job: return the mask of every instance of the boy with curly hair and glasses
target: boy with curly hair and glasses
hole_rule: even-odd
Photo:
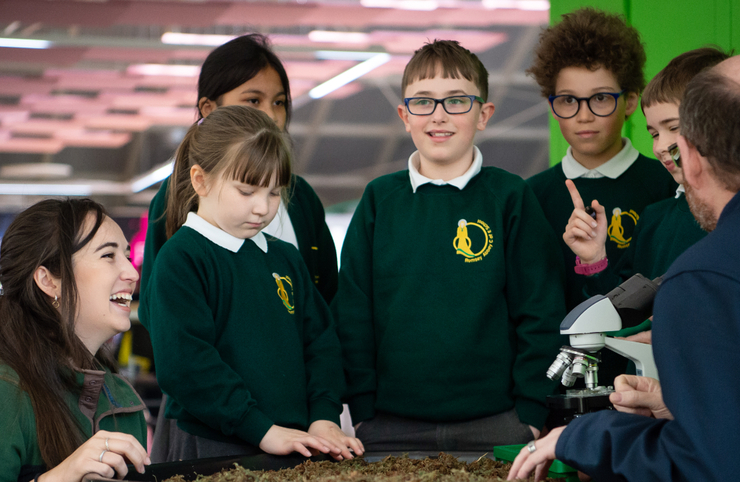
[[[639,95],[645,85],[643,70],[646,57],[638,32],[619,16],[590,8],[583,8],[562,16],[562,20],[544,31],[535,50],[535,61],[528,71],[540,85],[543,96],[548,98],[552,112],[569,147],[561,163],[527,180],[537,197],[553,230],[559,235],[564,232],[573,212],[574,204],[569,189],[576,190],[583,202],[574,207],[584,209],[583,203],[592,208],[594,217],[589,223],[588,235],[596,237],[599,232],[606,244],[606,256],[599,259],[583,260],[576,257],[564,240],[559,243],[566,268],[566,306],[570,310],[586,298],[584,291],[585,275],[595,274],[618,261],[631,243],[635,227],[644,208],[650,204],[672,196],[677,185],[660,163],[639,153],[621,133],[624,123],[637,107]]]
[[[346,395],[358,437],[369,451],[449,450],[488,451],[495,445],[524,443],[538,436],[547,416],[546,396],[558,390],[544,375],[562,341],[557,329],[564,315],[562,262],[555,238],[532,191],[521,178],[494,167],[483,167],[482,155],[473,142],[476,132],[484,129],[495,108],[488,100],[488,72],[477,57],[454,41],[435,41],[418,50],[406,67],[402,82],[404,103],[397,111],[418,150],[409,157],[408,170],[380,177],[368,185],[351,222],[343,245],[338,291],[332,305],[342,345],[348,391]]]

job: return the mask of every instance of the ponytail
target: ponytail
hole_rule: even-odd
[[[168,239],[183,225],[189,212],[197,208],[198,199],[191,182],[190,175],[190,147],[202,120],[192,125],[178,148],[172,174],[170,178],[165,212],[166,216],[166,235]]]

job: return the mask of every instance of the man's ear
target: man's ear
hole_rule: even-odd
[[[53,276],[47,268],[43,266],[39,266],[34,273],[34,280],[37,285],[45,294],[51,298],[59,297],[61,294],[61,280]]]
[[[487,103],[482,104],[481,109],[478,120],[477,127],[478,130],[482,131],[485,129],[488,122],[492,116],[495,110],[494,104],[490,102],[485,102]]]
[[[399,116],[404,123],[406,131],[410,133],[410,126],[408,121],[408,117],[409,115],[407,109],[405,105],[400,105],[397,107],[397,111]]]
[[[204,119],[206,117],[218,107],[215,101],[211,100],[206,97],[201,97],[198,102],[198,108],[201,114]]]
[[[630,92],[625,95],[626,104],[625,113],[626,118],[628,118],[634,113],[638,106],[639,95],[634,92]]]
[[[197,195],[202,196],[206,196],[209,190],[208,188],[206,174],[204,170],[197,164],[192,166],[190,170],[190,174],[191,182],[195,191]]]
[[[696,188],[700,187],[702,182],[702,175],[705,169],[703,163],[705,161],[694,145],[683,136],[679,135],[677,139],[677,143],[679,148],[681,159],[681,167],[686,181],[691,187]]]

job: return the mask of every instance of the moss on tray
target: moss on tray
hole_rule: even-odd
[[[438,457],[421,459],[413,459],[406,456],[400,457],[389,456],[377,462],[369,463],[360,457],[340,462],[324,461],[317,462],[307,461],[293,468],[276,471],[258,471],[248,470],[240,466],[211,475],[199,475],[196,482],[361,482],[492,482],[505,480],[511,465],[484,457],[470,463],[460,461],[452,455],[440,453]],[[183,476],[175,476],[163,482],[187,482]]]

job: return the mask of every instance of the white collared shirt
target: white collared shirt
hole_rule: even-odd
[[[193,212],[189,212],[186,221],[183,225],[188,227],[196,231],[210,241],[219,246],[235,253],[239,251],[245,240],[233,236],[219,228],[211,224],[200,216]],[[251,238],[246,238],[253,241],[263,252],[267,253],[268,249],[267,240],[261,231]]]
[[[677,189],[676,190],[675,198],[677,199],[683,194],[681,193],[685,193],[685,188],[683,184],[679,184]]]
[[[632,146],[631,141],[627,138],[622,138],[624,145],[620,152],[611,159],[597,168],[589,170],[577,161],[572,154],[572,147],[569,146],[561,164],[564,173],[567,179],[584,178],[593,179],[607,177],[612,179],[616,179],[624,173],[637,159],[639,155],[639,151]]]
[[[479,149],[474,145],[474,156],[473,161],[469,169],[462,175],[448,181],[440,179],[430,179],[420,174],[419,169],[420,162],[418,150],[411,154],[408,161],[408,168],[411,185],[414,193],[421,185],[429,183],[440,186],[449,184],[456,187],[461,190],[464,189],[468,182],[481,171],[482,165],[482,155]]]

